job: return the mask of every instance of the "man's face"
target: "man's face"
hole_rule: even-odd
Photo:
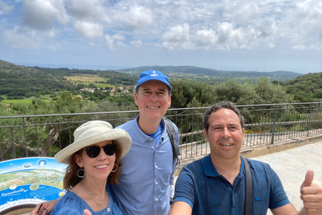
[[[170,107],[171,103],[171,95],[169,95],[169,90],[167,85],[162,82],[153,80],[144,83],[139,86],[137,91],[134,95],[135,102],[138,107],[140,111],[140,119],[144,119],[148,120],[155,119],[160,120],[165,114],[168,108]]]
[[[211,155],[218,159],[230,160],[234,158],[239,157],[239,152],[242,145],[243,139],[244,139],[245,131],[241,126],[238,115],[234,111],[224,108],[222,108],[210,114],[209,120],[209,124],[208,133],[204,129],[204,135],[206,139],[209,143],[211,148]]]

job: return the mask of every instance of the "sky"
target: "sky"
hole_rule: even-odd
[[[322,72],[322,0],[177,0],[22,0],[0,0],[0,59],[20,65],[57,68],[62,67],[81,69],[115,70],[143,66],[177,66],[194,66],[212,69],[232,71],[254,71],[265,72],[282,70],[303,73]]]

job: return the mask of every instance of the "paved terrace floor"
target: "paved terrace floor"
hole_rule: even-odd
[[[317,184],[318,186],[322,187],[322,140],[311,144],[309,144],[295,148],[253,158],[252,159],[261,161],[270,164],[273,170],[277,173],[280,178],[282,182],[289,199],[296,209],[300,210],[303,206],[302,200],[300,198],[300,187],[305,177],[307,170],[313,170],[315,174],[313,183]],[[266,215],[271,215],[270,209]]]
[[[300,198],[300,187],[305,177],[307,170],[314,170],[314,178],[313,183],[317,184],[318,186],[322,187],[322,141],[318,142],[283,151],[253,158],[253,159],[268,163],[276,173],[277,173],[281,180],[285,189],[289,199],[296,209],[300,210],[303,206],[302,200]],[[266,214],[272,214],[270,211]]]

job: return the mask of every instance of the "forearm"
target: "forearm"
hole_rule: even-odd
[[[55,206],[59,201],[62,197],[60,198],[55,200],[44,202],[39,204],[31,211],[31,215],[34,215],[43,208],[46,208],[49,213],[52,211]]]
[[[169,215],[191,215],[192,211],[192,209],[189,204],[188,204],[184,202],[178,201],[180,202],[175,202],[171,208],[170,213],[169,211]]]

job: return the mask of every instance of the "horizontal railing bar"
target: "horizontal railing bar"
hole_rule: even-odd
[[[130,110],[126,111],[121,111],[101,112],[96,112],[80,113],[76,113],[70,114],[72,113],[58,114],[53,114],[33,115],[29,115],[9,116],[4,116],[0,117],[0,119],[20,118],[25,118],[40,117],[44,117],[63,116],[70,116],[87,115],[106,114],[128,113],[137,113],[140,111],[138,110]],[[266,104],[246,105],[235,105],[238,107],[248,107],[267,106],[274,106],[295,105],[315,104],[321,104],[322,106],[322,102],[311,102],[307,103],[286,103]],[[191,110],[206,109],[210,107],[193,107],[191,108],[172,108],[168,109],[168,111],[183,110]]]

